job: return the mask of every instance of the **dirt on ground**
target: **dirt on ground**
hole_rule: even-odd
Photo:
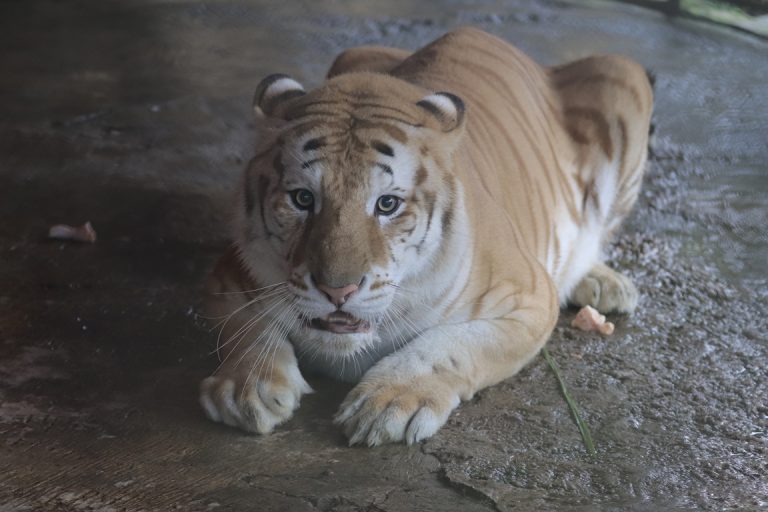
[[[623,4],[485,0],[356,2],[351,0],[288,2],[42,1],[0,3],[0,344],[0,510],[187,511],[425,511],[759,509],[768,507],[768,160],[768,43],[723,28],[680,20]],[[290,74],[310,86],[318,83],[335,55],[344,48],[369,43],[416,49],[453,27],[470,23],[510,40],[543,64],[554,64],[596,53],[621,53],[635,58],[656,74],[655,134],[642,198],[608,254],[611,264],[633,278],[642,295],[634,317],[611,317],[617,331],[607,339],[569,327],[575,311],[564,311],[548,347],[594,436],[597,455],[588,455],[553,374],[542,356],[517,375],[463,403],[436,437],[414,447],[350,448],[331,418],[350,386],[316,378],[297,415],[269,437],[253,436],[206,421],[197,403],[197,385],[215,366],[215,336],[197,314],[203,277],[228,241],[226,222],[233,186],[252,150],[251,92],[261,78],[276,71]],[[47,240],[48,227],[61,223],[78,225],[90,220],[99,235],[94,245]]]

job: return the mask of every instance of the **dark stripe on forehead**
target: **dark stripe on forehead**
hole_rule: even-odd
[[[283,133],[283,137],[292,139],[293,140],[298,140],[316,130],[322,130],[326,134],[322,137],[318,137],[318,139],[324,139],[324,143],[327,143],[327,131],[328,127],[326,121],[308,119],[308,120],[297,122],[291,126],[289,130],[287,130]]]
[[[385,164],[379,163],[377,163],[376,166],[380,168],[386,173],[390,175],[393,175],[393,171],[391,167]]]
[[[365,117],[375,119],[389,121],[405,124],[413,127],[420,128],[424,126],[420,123],[416,123],[393,116],[382,114],[371,114]]]
[[[323,160],[319,158],[315,159],[313,159],[302,163],[301,165],[301,169],[306,169],[310,167],[321,160]]]
[[[319,120],[318,118],[332,117],[330,118],[338,117],[339,113],[335,111],[329,110],[315,110],[317,111],[297,112],[293,112],[289,113],[284,116],[286,121],[298,121],[306,119],[307,120]]]
[[[383,154],[387,156],[393,157],[394,153],[393,149],[388,145],[380,141],[372,141],[371,145],[374,149]]]
[[[384,132],[393,140],[401,144],[405,145],[408,140],[406,133],[400,128],[384,122],[376,122],[365,120],[358,120],[357,127],[363,129],[378,129]]]
[[[298,113],[292,118],[287,120],[292,121],[290,129],[286,134],[294,140],[316,129],[322,129],[324,133],[323,140],[324,144],[329,144],[328,138],[347,134],[350,129],[350,118],[346,112],[328,112],[318,113]],[[378,129],[383,131],[393,140],[401,144],[405,144],[408,138],[404,130],[388,122],[371,119],[378,116],[368,116],[363,118],[357,117],[353,118],[353,129]],[[400,118],[387,118],[400,123],[405,123]],[[330,128],[333,132],[329,133]]]
[[[303,151],[310,151],[318,149],[326,144],[326,141],[324,137],[317,138],[311,139],[305,143],[303,147]]]
[[[391,113],[398,114],[401,119],[406,119],[412,123],[418,123],[418,117],[414,116],[412,112],[408,112],[404,110],[388,105],[373,103],[362,103],[358,102],[350,105],[356,110],[361,110],[368,109],[381,111],[383,110]]]

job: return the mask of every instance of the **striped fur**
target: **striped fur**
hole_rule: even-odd
[[[416,442],[435,433],[462,399],[517,372],[540,350],[554,327],[560,304],[602,292],[601,305],[621,311],[630,310],[631,283],[601,264],[601,249],[631,209],[641,185],[652,104],[652,92],[643,68],[620,56],[593,57],[555,68],[542,68],[509,44],[477,29],[465,28],[451,32],[415,53],[374,47],[351,49],[337,58],[324,85],[305,93],[300,84],[283,76],[271,77],[260,85],[255,108],[259,122],[259,144],[239,189],[234,250],[221,260],[213,279],[215,289],[236,292],[267,290],[215,296],[211,310],[226,318],[221,369],[203,383],[201,400],[209,418],[257,432],[267,432],[290,416],[307,386],[297,366],[357,383],[335,417],[353,443]],[[322,292],[323,286],[339,289],[352,284],[359,287],[339,309],[370,324],[370,330],[340,335],[312,327],[311,319],[324,318],[338,308]],[[402,199],[394,215],[377,214],[377,201],[386,195]],[[305,211],[290,197],[294,190],[310,190],[315,202]]]

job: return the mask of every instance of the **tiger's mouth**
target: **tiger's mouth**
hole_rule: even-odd
[[[336,311],[322,318],[314,318],[309,322],[309,326],[314,329],[323,330],[339,334],[360,333],[368,332],[371,327],[371,323],[358,318],[348,313],[341,311]]]

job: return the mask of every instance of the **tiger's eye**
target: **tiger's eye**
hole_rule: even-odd
[[[390,215],[394,213],[397,209],[401,201],[398,197],[390,195],[385,195],[378,198],[376,205],[376,213],[379,215]]]
[[[314,197],[311,191],[304,189],[298,189],[290,192],[290,196],[295,206],[301,210],[310,210],[314,203]]]

